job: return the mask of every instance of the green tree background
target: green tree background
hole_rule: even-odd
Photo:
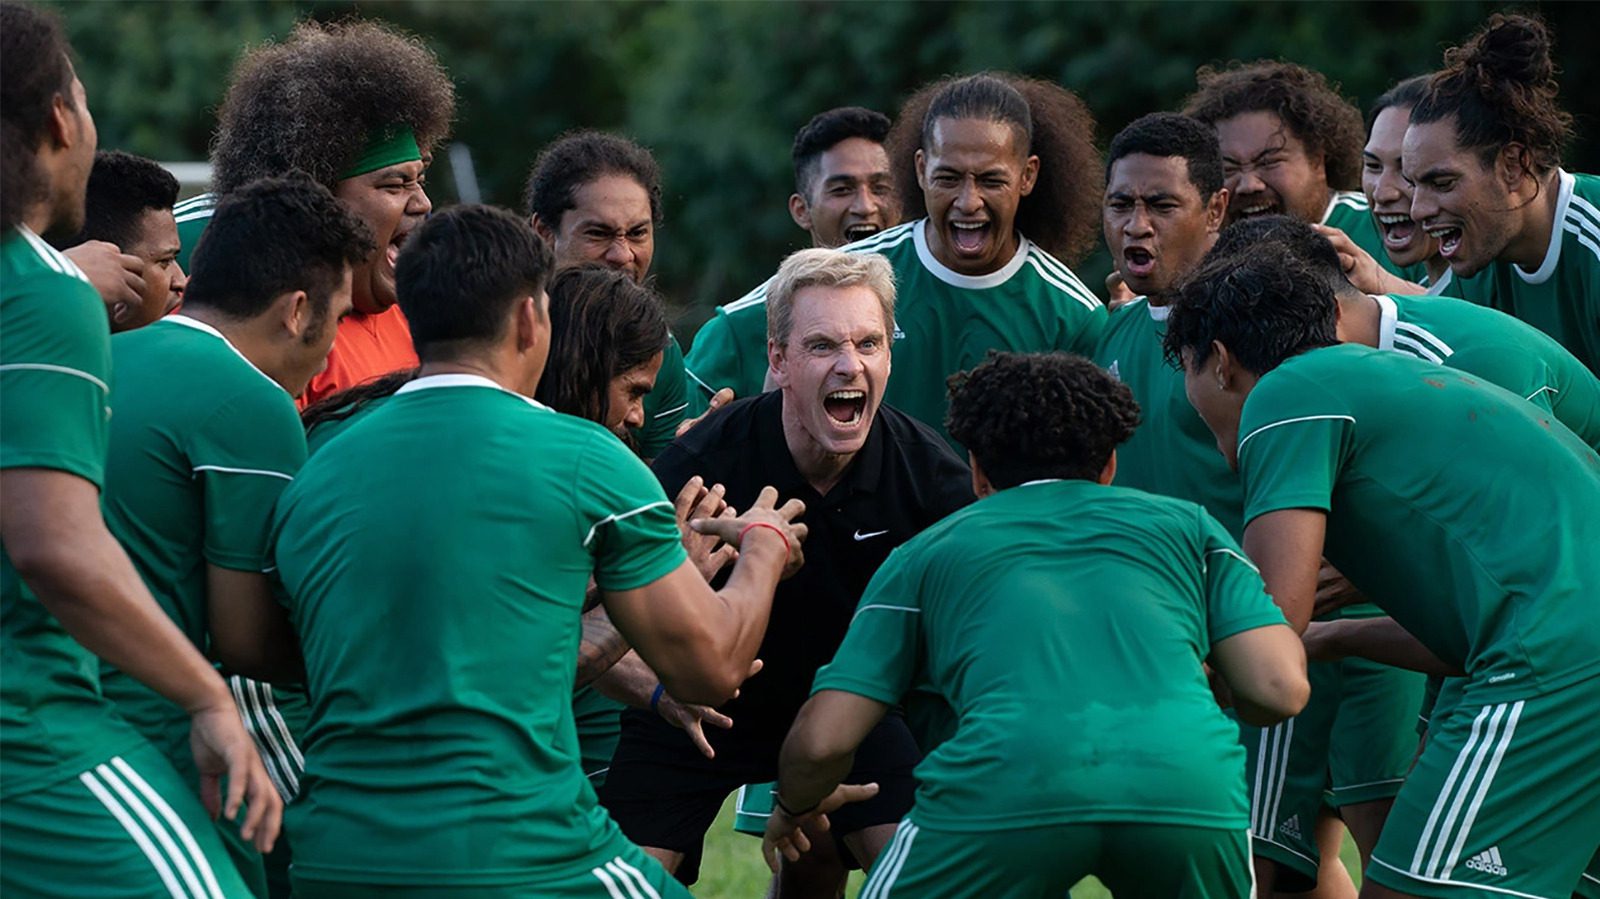
[[[655,150],[664,170],[667,220],[657,239],[657,277],[686,337],[720,303],[729,302],[770,274],[784,254],[805,242],[783,207],[792,185],[788,151],[794,131],[816,111],[843,104],[867,105],[891,113],[919,85],[942,75],[996,68],[1053,79],[1081,94],[1096,115],[1101,146],[1124,124],[1148,111],[1175,108],[1192,88],[1196,66],[1233,59],[1286,58],[1323,70],[1363,106],[1395,80],[1438,67],[1443,49],[1462,40],[1491,12],[1513,7],[1486,2],[1042,2],[838,2],[830,0],[783,2],[511,2],[507,0],[394,0],[387,2],[184,0],[58,1],[75,47],[104,145],[171,161],[204,158],[231,67],[244,48],[285,35],[297,19],[380,18],[420,35],[437,53],[459,87],[459,118],[453,139],[470,146],[485,200],[517,208],[528,167],[543,144],[572,127],[595,127],[623,132]],[[1541,12],[1555,29],[1565,105],[1578,116],[1579,137],[1567,156],[1568,167],[1593,172],[1600,155],[1594,132],[1600,60],[1583,51],[1592,8],[1585,3],[1517,4]],[[454,179],[444,154],[431,176],[436,205],[455,200]],[[1095,286],[1108,265],[1102,252],[1084,261],[1079,270]]]

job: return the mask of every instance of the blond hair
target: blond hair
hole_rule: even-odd
[[[809,248],[795,252],[785,259],[767,287],[766,302],[768,338],[781,346],[787,342],[792,325],[794,296],[801,290],[810,287],[843,287],[865,286],[878,297],[886,330],[893,329],[896,292],[892,268],[886,258],[874,253],[851,253],[833,249]]]

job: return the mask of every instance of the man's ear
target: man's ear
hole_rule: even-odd
[[[1223,187],[1214,192],[1206,205],[1206,229],[1208,233],[1219,233],[1225,220],[1228,203],[1230,195],[1227,188]]]
[[[1040,161],[1038,155],[1031,155],[1026,158],[1022,173],[1020,187],[1021,196],[1026,196],[1032,193],[1036,185],[1040,167]]]
[[[1228,390],[1237,378],[1237,365],[1236,361],[1226,346],[1218,340],[1212,340],[1212,356],[1210,365],[1217,380],[1217,387],[1222,390]]]
[[[914,159],[914,166],[917,182],[920,188],[925,191],[928,186],[928,182],[925,169],[926,165],[926,159],[924,151],[920,148],[915,152]]]
[[[1100,485],[1109,485],[1113,483],[1117,469],[1117,454],[1115,449],[1113,449],[1105,465],[1096,480]]]
[[[304,289],[282,293],[272,302],[273,317],[289,335],[297,339],[302,339],[309,333],[314,316],[314,310],[308,294]]]
[[[535,212],[531,217],[530,222],[535,231],[541,239],[548,243],[553,244],[556,236],[554,230]]]
[[[49,124],[49,136],[53,148],[62,149],[71,147],[80,137],[75,122],[76,118],[75,111],[66,97],[58,93],[53,96]]]
[[[809,206],[803,196],[798,193],[794,193],[788,199],[788,209],[794,222],[801,228],[809,232],[811,228],[811,221],[809,211]]]
[[[516,336],[516,348],[518,352],[527,352],[538,342],[545,317],[538,306],[539,298],[530,294],[518,301],[513,308],[513,330]]]
[[[769,379],[775,387],[782,388],[788,386],[787,359],[786,348],[775,340],[768,338],[767,353],[769,365]]]
[[[1524,180],[1532,177],[1532,164],[1531,155],[1525,145],[1515,142],[1510,142],[1503,147],[1496,158],[1495,173],[1508,193],[1518,193],[1524,188]]]
[[[974,455],[969,450],[968,460],[971,473],[973,493],[980,499],[992,495],[996,491]]]

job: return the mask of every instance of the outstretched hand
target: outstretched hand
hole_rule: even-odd
[[[737,512],[724,501],[725,488],[720,483],[707,488],[701,476],[694,476],[686,483],[675,499],[674,507],[683,543],[690,559],[699,573],[709,582],[725,567],[738,557],[737,547],[713,534],[705,534],[688,527],[691,520],[705,518],[720,518],[733,519]]]
[[[144,263],[139,257],[123,253],[118,246],[104,241],[88,241],[70,248],[63,253],[85,273],[91,284],[100,295],[112,321],[122,324],[139,311],[144,284],[143,273]]]
[[[802,543],[808,531],[806,525],[796,521],[805,511],[804,502],[792,498],[780,507],[776,505],[778,494],[776,488],[768,486],[763,488],[753,505],[740,516],[729,518],[695,518],[690,521],[690,528],[701,534],[712,535],[742,550],[741,541],[756,539],[769,539],[781,534],[788,546],[788,554],[782,574],[784,578],[792,576],[803,564]]]
[[[826,832],[830,825],[826,815],[847,803],[869,799],[880,791],[877,783],[860,785],[840,784],[815,807],[800,815],[790,816],[776,800],[763,837],[762,846],[763,857],[771,871],[778,873],[780,866],[779,856],[792,862],[798,861],[801,854],[810,850],[811,843],[804,829],[808,827],[817,832]]]
[[[1346,277],[1354,287],[1368,294],[1423,294],[1425,289],[1392,274],[1382,267],[1376,259],[1340,229],[1330,226],[1317,224],[1312,226],[1315,230],[1330,241],[1338,255]]]

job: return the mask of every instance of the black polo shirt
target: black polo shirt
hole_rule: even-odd
[[[795,576],[779,584],[760,654],[765,668],[743,685],[740,696],[723,707],[742,738],[781,740],[808,695],[816,670],[830,661],[843,638],[864,588],[892,550],[931,524],[974,501],[969,469],[935,430],[886,405],[880,406],[862,448],[829,493],[820,496],[798,471],[782,432],[782,391],[739,400],[714,413],[663,452],[651,467],[671,497],[694,475],[725,486],[727,502],[741,511],[749,507],[765,485],[777,488],[780,504],[794,497],[805,502],[805,564]]]

